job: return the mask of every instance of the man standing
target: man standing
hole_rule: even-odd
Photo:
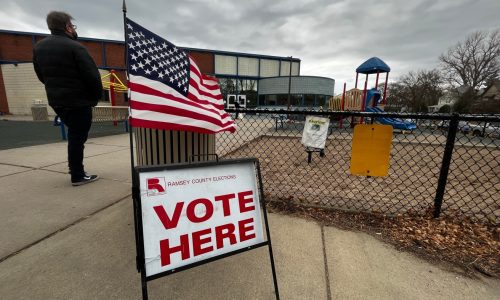
[[[96,105],[102,94],[102,84],[99,72],[95,63],[84,46],[76,41],[77,37],[76,26],[72,24],[72,16],[64,12],[52,11],[47,16],[47,24],[52,34],[35,45],[33,61],[36,74],[45,87],[49,104],[68,128],[68,163],[71,175],[72,185],[77,186],[92,182],[98,179],[98,175],[87,175],[84,170],[83,162],[84,152],[84,145],[87,140],[92,121],[92,107]]]

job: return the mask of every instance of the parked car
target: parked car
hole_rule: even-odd
[[[444,120],[440,121],[437,125],[437,128],[443,130],[448,130],[450,121],[448,120]]]
[[[470,128],[470,132],[471,131],[473,136],[487,137],[494,138],[499,138],[500,136],[500,124],[498,123],[485,123],[487,124],[481,123],[483,124],[469,124]]]
[[[471,132],[471,128],[470,124],[466,121],[459,121],[458,127],[458,131],[459,131],[464,134],[468,134]],[[449,120],[445,120],[438,123],[438,128],[444,131],[445,129],[446,131],[449,129],[449,125],[450,121]]]
[[[465,134],[469,134],[471,130],[470,124],[468,122],[464,121],[459,121],[459,123],[458,128],[461,133]]]

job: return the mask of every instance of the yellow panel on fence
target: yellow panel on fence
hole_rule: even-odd
[[[389,163],[393,129],[392,125],[386,125],[360,124],[355,126],[352,144],[352,150],[350,171],[352,175],[373,176],[383,177],[388,175]]]

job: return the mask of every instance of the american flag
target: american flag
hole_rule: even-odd
[[[190,131],[201,133],[215,133],[225,131],[235,132],[236,125],[224,108],[223,102],[218,83],[215,78],[202,74],[194,61],[186,52],[127,18],[126,23],[127,30],[126,41],[128,48],[128,67],[129,79],[131,126],[138,127],[168,130]]]

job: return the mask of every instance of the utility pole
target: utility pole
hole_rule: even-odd
[[[289,76],[288,93],[287,105],[288,104],[287,110],[290,110],[291,102],[291,96],[290,91],[291,93],[291,84],[292,66],[292,56],[290,56],[289,59],[290,59],[289,68]]]

